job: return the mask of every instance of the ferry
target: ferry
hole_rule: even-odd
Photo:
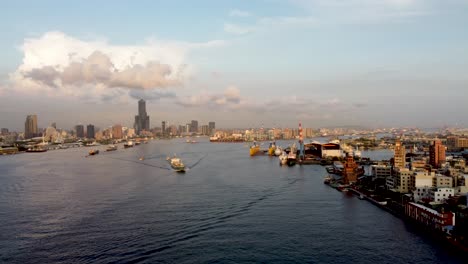
[[[109,145],[106,149],[106,151],[113,151],[117,150],[117,146],[113,145]]]
[[[257,154],[260,150],[260,145],[258,145],[255,141],[252,146],[251,146],[249,150],[250,156],[253,156]]]
[[[173,169],[177,172],[185,172],[185,166],[181,160],[174,155],[174,157],[173,158],[167,157],[167,159],[170,164],[172,168]]]

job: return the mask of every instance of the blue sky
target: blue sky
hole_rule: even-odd
[[[264,0],[260,1],[127,1],[10,1],[2,4],[0,29],[3,34],[0,44],[0,97],[7,103],[0,105],[0,126],[21,130],[26,114],[37,113],[41,127],[55,121],[67,129],[78,123],[94,123],[102,127],[116,123],[132,126],[132,116],[136,111],[136,98],[148,99],[148,110],[152,116],[152,125],[157,126],[163,119],[178,125],[197,118],[202,123],[214,120],[222,127],[273,126],[296,126],[299,120],[309,127],[351,125],[378,126],[419,126],[466,125],[468,70],[468,15],[468,1],[464,0]]]

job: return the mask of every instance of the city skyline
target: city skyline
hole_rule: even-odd
[[[395,0],[373,1],[368,0],[334,1],[272,1],[234,2],[200,1],[196,6],[178,2],[148,2],[138,6],[117,2],[112,8],[125,12],[129,19],[103,13],[109,6],[105,3],[86,2],[78,4],[47,2],[42,4],[28,3],[28,10],[23,10],[24,2],[6,2],[3,14],[6,22],[0,26],[5,34],[0,46],[4,60],[0,61],[0,96],[3,102],[0,108],[0,126],[20,131],[26,115],[34,113],[41,117],[39,126],[49,125],[40,122],[56,122],[65,127],[90,123],[100,126],[117,123],[133,126],[134,100],[145,99],[148,103],[148,113],[155,125],[164,120],[177,124],[196,116],[198,120],[217,120],[219,127],[295,126],[299,121],[310,127],[351,125],[371,127],[398,126],[438,127],[446,125],[468,126],[464,113],[468,110],[465,93],[468,77],[465,72],[468,56],[466,49],[468,42],[464,27],[468,22],[465,14],[468,9],[468,2],[461,0],[443,1]],[[210,7],[206,12],[198,7]]]

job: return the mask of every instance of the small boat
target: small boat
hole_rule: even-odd
[[[128,142],[124,144],[124,148],[129,148],[134,146],[134,145],[133,141],[128,141]]]
[[[362,194],[360,194],[359,199],[363,200],[364,198],[365,200],[365,196]]]
[[[95,155],[99,154],[99,150],[93,149],[89,151],[89,155]]]
[[[281,155],[280,154],[279,159],[280,165],[286,165],[288,160],[287,157],[288,157],[287,153],[283,151]]]
[[[142,143],[140,141],[136,141],[135,144],[136,145],[140,145]]]
[[[251,148],[249,150],[250,156],[253,156],[257,154],[260,150],[260,145],[259,145],[254,141],[253,145],[249,147]]]
[[[331,182],[333,178],[329,175],[327,175],[324,179],[324,184],[330,184],[330,182]]]
[[[109,145],[106,149],[106,151],[113,151],[117,150],[117,146],[113,145]]]
[[[270,142],[269,148],[268,150],[268,154],[269,156],[273,156],[275,155],[276,147],[277,149],[275,142]]]
[[[178,156],[177,158],[174,154],[174,157],[170,158],[169,156],[167,159],[170,164],[172,168],[173,169],[178,172],[185,172],[185,166]]]
[[[144,159],[144,157],[142,156],[138,159],[141,161],[145,160]]]
[[[297,150],[295,142],[291,147],[287,159],[287,165],[290,166],[294,166],[296,164],[297,160]]]
[[[280,156],[282,153],[283,152],[281,148],[280,147],[276,147],[274,154],[276,156]]]

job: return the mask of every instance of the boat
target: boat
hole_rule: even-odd
[[[135,144],[136,145],[140,145],[142,143],[140,141],[136,141]]]
[[[185,166],[181,160],[181,159],[177,157],[174,154],[174,157],[170,158],[169,156],[167,159],[169,162],[172,168],[173,169],[178,172],[185,172]]]
[[[218,137],[214,136],[213,136],[209,138],[210,142],[216,142],[220,139]]]
[[[276,147],[274,154],[276,156],[280,156],[282,153],[283,152],[281,148],[280,147]]]
[[[99,154],[99,150],[95,149],[93,149],[89,151],[89,155],[95,155]]]
[[[26,152],[33,153],[45,152],[48,150],[45,147],[36,145],[36,146],[31,147],[26,150]]]
[[[270,156],[274,156],[275,154],[276,149],[276,145],[275,142],[270,142],[269,148],[268,151],[268,155]]]
[[[134,145],[133,141],[128,141],[128,142],[124,144],[124,148],[129,148],[134,146]]]
[[[334,179],[329,175],[327,175],[324,179],[324,184],[330,184],[330,182]]]
[[[281,155],[280,154],[279,159],[280,165],[286,165],[288,160],[288,156],[286,152],[283,151]]]
[[[145,160],[144,159],[144,156],[142,156],[138,159],[141,161]]]
[[[253,156],[257,154],[260,150],[260,145],[258,145],[255,141],[252,146],[250,146],[249,152],[251,157],[252,156]]]
[[[109,145],[106,149],[106,151],[113,151],[117,150],[117,146],[113,145]]]
[[[297,148],[295,143],[294,142],[290,149],[290,151],[287,158],[287,165],[290,166],[294,166],[296,164],[297,158]]]
[[[362,154],[360,150],[356,147],[356,148],[353,152],[353,156],[356,157],[360,158]]]
[[[365,200],[365,196],[362,194],[360,194],[359,197],[359,199],[363,200],[364,198]]]

